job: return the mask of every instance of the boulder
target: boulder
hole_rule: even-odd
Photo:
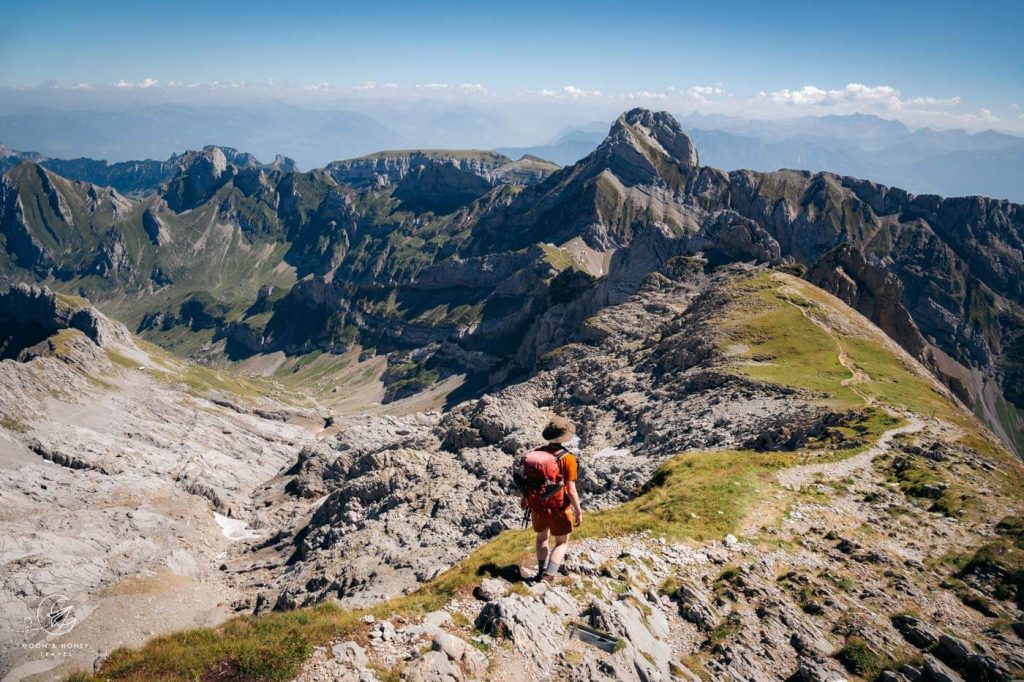
[[[846,682],[847,678],[843,675],[831,669],[821,661],[813,658],[806,658],[801,660],[795,677],[802,682]]]
[[[410,662],[403,671],[401,678],[408,682],[461,682],[463,678],[462,672],[450,659],[446,654],[438,650],[430,650]]]
[[[963,670],[968,679],[974,682],[1003,682],[1010,679],[1010,672],[1001,663],[990,656],[982,654],[969,654],[965,660]]]
[[[938,634],[930,627],[917,618],[906,614],[901,614],[893,617],[892,620],[893,625],[904,637],[909,642],[918,648],[925,649],[929,648],[936,644],[939,640]]]
[[[678,602],[681,615],[688,621],[695,624],[704,631],[711,631],[720,623],[720,615],[702,591],[690,584],[684,583],[675,590],[671,597]]]
[[[965,682],[962,677],[930,654],[925,653],[923,659],[923,678],[929,682]]]
[[[470,679],[476,679],[480,677],[486,672],[488,664],[487,657],[467,642],[449,633],[441,631],[434,635],[432,642],[433,650],[443,652],[451,661],[465,670]]]
[[[476,626],[485,633],[510,640],[515,650],[530,659],[533,666],[540,670],[550,671],[561,651],[565,636],[565,627],[561,619],[557,616],[540,600],[516,595],[510,595],[485,604],[476,620]]]
[[[486,601],[492,601],[508,595],[509,585],[506,581],[499,578],[493,578],[491,579],[485,579],[474,591],[474,595],[479,599]]]
[[[335,662],[340,664],[348,668],[356,670],[366,667],[368,661],[365,650],[353,640],[333,645],[332,650]]]
[[[971,653],[971,649],[966,642],[962,640],[943,633],[939,638],[938,644],[930,651],[942,661],[955,668],[960,668],[965,662]]]

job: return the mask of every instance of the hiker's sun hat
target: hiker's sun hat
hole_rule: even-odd
[[[557,415],[553,415],[542,431],[542,438],[548,442],[557,443],[565,443],[571,440],[575,434],[575,426],[569,421]]]

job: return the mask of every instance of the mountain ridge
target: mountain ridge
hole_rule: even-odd
[[[240,353],[340,349],[358,338],[387,352],[450,344],[481,354],[473,367],[492,378],[529,369],[539,349],[557,343],[579,319],[634,292],[646,273],[672,256],[709,252],[715,265],[745,259],[771,263],[790,260],[811,269],[844,242],[859,253],[830,268],[855,271],[836,278],[818,268],[818,278],[853,301],[884,301],[872,317],[931,365],[1011,443],[1021,428],[1014,390],[1018,369],[1012,350],[1020,341],[1022,293],[1019,286],[1022,208],[1007,201],[980,198],[940,199],[828,173],[721,171],[700,165],[695,146],[672,115],[635,109],[623,114],[593,154],[532,184],[479,184],[481,166],[467,173],[443,159],[428,159],[431,168],[373,188],[346,185],[326,171],[299,173],[236,165],[205,152],[164,186],[161,194],[134,205],[132,231],[141,236],[159,216],[166,237],[176,240],[174,223],[190,219],[208,235],[215,220],[239,226],[237,239],[284,251],[285,270],[274,281],[285,291],[257,327],[245,321],[266,313],[247,313],[268,276],[251,271],[247,297],[225,301],[230,314],[213,323],[214,334]],[[179,247],[147,247],[141,237],[124,239],[116,229],[94,236],[97,261],[52,271],[65,280],[101,271],[122,273],[99,287],[165,291],[181,303],[191,294],[161,278],[209,279],[209,273],[162,261]],[[16,208],[22,200],[8,178],[4,222],[8,255],[17,244],[16,234],[33,234]],[[162,321],[146,329],[175,329],[176,302],[163,310],[144,310],[135,320],[160,314]],[[422,361],[443,374],[462,371],[445,353],[430,352]],[[884,282],[887,271],[901,280],[900,293]],[[59,212],[45,212],[47,224],[67,223]],[[60,208],[60,199],[39,184],[47,202]],[[526,293],[526,303],[514,303],[513,292]]]

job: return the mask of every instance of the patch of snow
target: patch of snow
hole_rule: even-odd
[[[598,458],[606,457],[627,456],[631,454],[630,450],[626,448],[619,448],[607,447],[600,450],[593,455],[593,457]]]
[[[250,539],[254,538],[258,536],[257,532],[249,528],[247,523],[241,520],[231,518],[218,513],[214,511],[214,516],[215,520],[220,527],[225,537],[230,540],[235,541]]]

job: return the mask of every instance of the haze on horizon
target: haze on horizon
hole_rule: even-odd
[[[631,10],[604,0],[547,5],[531,0],[495,8],[467,2],[342,4],[314,1],[297,10],[272,2],[87,3],[49,0],[9,7],[0,30],[0,142],[13,149],[60,158],[159,159],[209,144],[232,146],[267,160],[279,153],[296,159],[303,169],[383,149],[422,147],[486,148],[539,154],[564,165],[589,152],[619,113],[634,107],[670,111],[688,127],[712,131],[712,139],[697,139],[706,162],[728,168],[827,170],[861,176],[923,192],[951,194],[979,193],[1017,199],[1024,174],[1024,137],[1024,118],[1024,70],[1015,32],[1024,22],[1024,4],[1008,2],[867,2],[849,6],[791,1],[769,5],[745,0],[722,7],[706,3],[656,1]],[[879,117],[824,124],[827,115]],[[905,156],[909,132],[921,130]],[[933,136],[928,130],[970,132]]]
[[[150,104],[251,105],[276,100],[312,107],[382,108],[427,99],[487,108],[529,104],[540,118],[582,123],[606,119],[634,105],[683,112],[721,113],[759,119],[855,112],[870,113],[920,126],[1024,132],[1024,64],[1018,44],[1024,6],[1014,2],[868,2],[842,5],[793,1],[713,3],[655,1],[631,10],[609,1],[560,3],[556,8],[531,0],[491,8],[468,2],[304,3],[301,10],[274,2],[79,3],[68,0],[45,0],[8,6],[0,33],[0,114],[40,105],[105,110]]]

